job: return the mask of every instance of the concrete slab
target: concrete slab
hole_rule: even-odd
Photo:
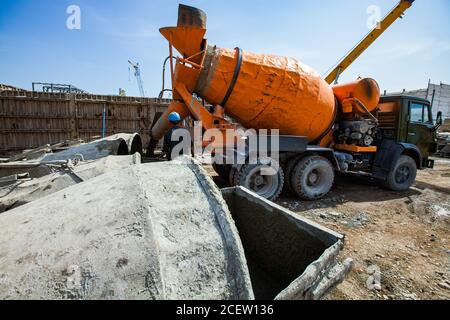
[[[211,179],[200,166],[188,157],[171,162],[136,165],[106,173],[87,181],[70,187],[0,215],[0,299],[254,299],[246,261],[241,242],[225,202]]]

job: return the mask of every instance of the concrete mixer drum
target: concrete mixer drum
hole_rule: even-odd
[[[256,54],[240,48],[228,49],[210,45],[206,39],[206,14],[199,9],[180,5],[178,26],[162,28],[160,32],[169,41],[173,95],[173,101],[167,110],[151,129],[150,151],[172,126],[168,120],[170,112],[177,112],[183,118],[190,116],[201,123],[203,132],[213,129],[222,133],[224,137],[204,138],[200,142],[203,147],[211,146],[214,152],[220,148],[239,154],[234,145],[241,138],[238,128],[254,129],[258,138],[261,134],[260,130],[267,130],[271,139],[279,139],[278,156],[274,157],[269,153],[261,152],[259,143],[255,162],[246,161],[243,165],[236,162],[215,163],[214,167],[218,174],[232,185],[241,185],[268,199],[276,200],[284,185],[303,199],[314,200],[326,195],[333,185],[334,171],[358,173],[362,172],[382,181],[387,181],[400,166],[396,165],[402,156],[410,157],[418,168],[429,166],[427,157],[422,158],[421,150],[404,138],[395,140],[385,138],[379,128],[378,111],[380,107],[380,89],[378,83],[370,78],[360,78],[352,82],[331,86],[314,70],[297,59],[268,54]],[[270,155],[272,163],[277,162],[279,168],[270,178],[260,174],[264,166],[263,159]],[[394,190],[406,190],[412,185],[410,180],[390,188]],[[173,64],[173,49],[181,54]],[[248,161],[252,152],[250,148],[244,152]],[[396,120],[407,113],[406,109],[396,116]],[[228,131],[232,132],[233,139],[228,139]],[[382,111],[391,112],[387,105]],[[279,135],[272,133],[273,129],[278,130]],[[230,117],[237,122],[232,124]]]

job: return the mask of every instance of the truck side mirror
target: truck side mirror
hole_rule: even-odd
[[[436,127],[440,127],[441,126],[443,122],[442,117],[442,111],[440,111],[437,113],[436,122]]]

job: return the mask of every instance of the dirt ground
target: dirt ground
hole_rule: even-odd
[[[342,259],[350,256],[355,262],[353,270],[343,283],[338,286],[327,298],[336,299],[450,299],[450,160],[437,160],[435,168],[419,172],[415,185],[409,191],[397,193],[385,189],[374,182],[364,178],[343,176],[337,176],[333,190],[323,200],[311,202],[302,201],[292,195],[283,195],[277,203],[301,215],[341,233],[346,236],[345,247],[341,255]]]

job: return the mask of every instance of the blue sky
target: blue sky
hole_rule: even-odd
[[[125,88],[127,95],[138,95],[138,88],[132,73],[129,78],[127,59],[140,62],[146,94],[154,97],[160,92],[162,62],[168,54],[167,43],[158,32],[159,27],[176,25],[178,1],[158,0],[69,0],[0,0],[0,83],[5,83],[29,89],[32,81],[67,83],[75,85],[92,93],[107,94],[117,94],[119,88]],[[238,46],[249,51],[289,56],[299,59],[323,74],[332,66],[368,32],[366,10],[371,5],[380,6],[383,17],[399,0],[325,0],[309,1],[291,0],[285,1],[241,0],[184,0],[183,3],[203,9],[208,15],[208,38],[211,44],[232,48]],[[399,20],[342,75],[341,82],[353,80],[359,76],[370,76],[377,80],[383,90],[394,91],[425,87],[429,78],[435,83],[450,83],[450,0],[416,0],[403,19]],[[70,30],[66,29],[67,7],[74,4],[81,8],[81,30]]]

